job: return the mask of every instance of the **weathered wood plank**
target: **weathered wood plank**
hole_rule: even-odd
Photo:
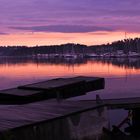
[[[60,79],[54,79],[46,81],[33,84],[17,87],[20,89],[37,90],[41,90],[43,91],[42,94],[34,96],[38,98],[39,96],[41,99],[46,98],[67,98],[71,97],[78,96],[85,94],[85,81],[83,80],[76,79],[64,78],[66,79],[62,78],[58,78]]]
[[[34,103],[23,105],[5,106],[0,107],[0,130],[1,132],[4,131],[11,129],[17,128],[18,127],[22,127],[27,125],[31,125],[37,123],[49,121],[53,119],[57,119],[71,115],[79,112],[83,112],[87,110],[93,109],[104,105],[99,105],[95,104],[80,102],[68,101],[58,102],[54,100],[50,100],[52,101],[46,101]]]
[[[79,83],[85,82],[82,84],[86,84],[83,86],[86,88],[85,91],[86,92],[99,89],[103,89],[105,85],[105,81],[104,78],[94,77],[89,77],[81,76],[77,76],[79,77],[63,78],[54,79],[42,82],[31,84],[17,87],[23,89],[29,89],[44,90],[59,88],[59,89],[63,87],[63,88],[67,86],[72,85],[74,86],[74,84]]]
[[[86,81],[72,78],[57,78],[59,79],[54,79],[42,82],[40,82],[32,84],[21,86],[17,87],[23,89],[28,89],[32,90],[30,89],[37,90],[47,90],[52,89],[65,87],[71,85],[77,84],[78,83],[82,83]]]

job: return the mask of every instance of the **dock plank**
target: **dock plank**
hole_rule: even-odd
[[[35,96],[42,97],[41,99],[46,98],[68,98],[82,95],[86,94],[85,91],[85,81],[83,80],[68,78],[57,78],[59,79],[54,79],[42,82],[31,84],[17,87],[20,89],[37,90],[41,90],[43,91],[42,94],[38,95]]]
[[[69,85],[73,85],[80,82],[85,82],[82,84],[86,84],[83,86],[86,87],[86,91],[84,92],[86,92],[99,89],[103,89],[105,85],[105,81],[104,78],[96,77],[92,77],[80,76],[76,76],[78,77],[62,78],[54,79],[42,82],[31,84],[17,87],[23,89],[29,89],[44,90],[52,89],[53,87],[53,89],[57,88],[61,88]]]
[[[23,127],[27,125],[32,125],[36,123],[47,122],[53,119],[59,119],[59,118],[68,116],[74,113],[80,112],[102,106],[104,105],[99,105],[95,104],[80,102],[68,101],[58,102],[54,100],[50,100],[52,101],[44,101],[27,104],[23,105],[19,105],[7,106],[0,107],[0,130],[1,132],[6,131],[10,129],[14,129],[18,127]],[[54,104],[55,102],[55,106]]]
[[[84,80],[82,80],[71,78],[57,78],[59,79],[54,79],[46,81],[36,83],[22,86],[20,86],[17,88],[24,89],[28,89],[32,90],[30,89],[39,90],[47,90],[52,89],[59,88],[71,85],[72,84],[84,82]]]

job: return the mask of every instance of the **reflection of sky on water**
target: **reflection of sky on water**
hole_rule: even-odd
[[[101,61],[91,60],[83,59],[85,60],[63,60],[65,59],[60,60],[56,59],[52,60],[40,60],[32,59],[34,60],[26,59],[15,59],[9,58],[11,59],[1,59],[0,64],[0,89],[12,87],[28,83],[36,82],[41,80],[59,77],[80,76],[78,75],[91,76],[96,76],[110,78],[112,79],[106,79],[106,90],[110,91],[106,94],[109,95],[112,90],[121,91],[129,91],[129,89],[135,89],[135,91],[140,88],[139,87],[138,85],[140,78],[137,76],[140,75],[140,69],[131,68],[122,66],[118,66],[111,63],[105,63]],[[117,95],[122,93],[111,93],[111,95],[115,97]],[[121,78],[115,78],[117,77],[123,77]],[[103,97],[106,95],[102,95]]]

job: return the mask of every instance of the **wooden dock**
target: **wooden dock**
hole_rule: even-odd
[[[49,100],[38,102],[22,105],[18,105],[8,106],[6,105],[0,106],[0,140],[45,140],[43,139],[52,140],[67,140],[65,139],[71,140],[76,139],[74,140],[79,140],[83,137],[90,137],[94,138],[94,132],[90,131],[93,126],[88,124],[95,123],[96,126],[96,120],[101,121],[99,122],[107,125],[107,120],[104,119],[104,115],[98,116],[96,116],[97,112],[93,110],[100,108],[99,109],[103,107],[105,105],[101,104],[100,105],[96,104],[92,104],[87,102],[82,102],[66,101],[58,102],[57,100],[53,99],[54,100]],[[86,128],[83,128],[83,124],[84,126]],[[88,136],[88,132],[89,134],[91,136]],[[103,112],[104,110],[105,109],[101,110]],[[97,124],[98,126],[101,124]]]
[[[95,102],[91,102],[73,101],[63,100],[66,98],[83,95],[87,92],[104,88],[105,83],[104,78],[92,77],[85,77],[79,76],[81,77],[67,78],[59,78],[32,84],[17,87],[12,89],[2,90],[0,92],[0,140],[45,140],[43,139],[50,140],[78,140],[86,138],[93,138],[97,135],[94,131],[92,132],[89,130],[93,129],[93,125],[89,125],[93,122],[95,127],[99,126],[99,131],[101,131],[102,126],[108,126],[107,120],[102,113],[104,110],[104,104],[99,104]],[[99,113],[95,110],[99,109]],[[98,120],[100,124],[95,121]]]
[[[93,100],[82,100],[80,101],[91,103],[101,103],[103,104],[110,109],[127,108],[125,109],[129,109],[138,108],[140,107],[140,97],[132,97],[128,98],[123,98],[109,99],[105,99],[95,100],[97,99]]]
[[[102,128],[108,126],[108,121],[106,115],[106,108],[113,109],[119,108],[134,109],[140,107],[140,98],[130,98],[108,99],[101,99],[98,95],[96,100],[76,101],[64,100],[67,98],[83,95],[90,91],[96,90],[104,88],[105,84],[104,78],[92,77],[86,77],[78,76],[80,77],[68,78],[59,78],[32,84],[20,86],[16,88],[4,90],[0,90],[0,140],[55,140],[71,140],[92,139],[97,138],[97,134],[94,132],[101,131],[102,134]],[[94,94],[100,93],[95,91]],[[138,109],[138,115],[140,111]]]
[[[103,100],[104,104],[106,104],[109,108],[113,109],[118,108],[122,108],[131,109],[140,107],[140,97],[136,98],[137,97],[131,98],[133,97],[129,98],[125,98],[113,99],[107,99]]]
[[[70,92],[68,91],[74,89],[75,92],[75,88],[78,88],[79,91],[81,87],[82,88],[81,90],[85,92],[93,91],[94,90],[103,89],[105,85],[105,81],[104,78],[95,77],[91,77],[77,76],[79,77],[66,78],[62,78],[54,79],[50,80],[37,83],[21,86],[17,87],[21,89],[36,90],[46,90],[44,91],[53,90],[59,92]],[[78,84],[80,85],[77,85]],[[69,87],[69,90],[68,89]]]
[[[92,102],[99,102],[103,103],[107,106],[112,109],[119,108],[133,108],[140,107],[140,91],[137,89],[130,90],[124,89],[119,90],[118,88],[117,90],[115,89],[106,88],[104,89],[92,92],[92,94],[96,95],[96,97],[94,96],[93,95],[92,99],[88,98],[85,97],[85,100],[84,97],[85,96],[79,98],[79,101]]]
[[[12,89],[2,90],[0,92],[0,104],[22,104],[39,101],[53,98],[62,99],[78,96],[86,94],[86,92],[92,91],[94,90],[103,89],[105,85],[104,78],[92,77],[88,77],[78,76],[80,77],[66,78],[61,78],[49,80],[32,84],[21,86]]]
[[[7,106],[0,106],[0,132],[11,129],[15,129],[21,127],[23,127],[27,125],[34,125],[38,123],[45,122],[49,122],[52,120],[54,120],[62,118],[75,114],[79,114],[79,113],[94,109],[100,107],[104,106],[103,104],[101,105],[93,104],[85,102],[66,101],[58,102],[58,101],[54,99],[55,100],[50,100],[32,103],[30,104],[21,105]]]

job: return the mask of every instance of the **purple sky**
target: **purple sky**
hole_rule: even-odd
[[[49,32],[72,33],[83,33],[87,32],[108,31],[124,31],[129,32],[140,33],[140,0],[0,0],[0,35],[9,34],[19,32]]]

